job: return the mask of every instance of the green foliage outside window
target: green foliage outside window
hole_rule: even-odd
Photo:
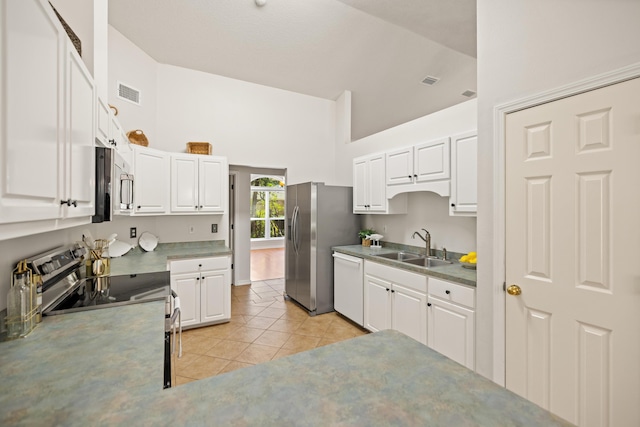
[[[282,189],[285,183],[277,179],[266,177],[262,177],[252,181],[251,202],[250,214],[251,218],[251,238],[269,238],[284,237],[285,195]],[[272,192],[268,188],[275,188]],[[267,222],[269,227],[266,231]],[[255,187],[261,187],[257,190]]]

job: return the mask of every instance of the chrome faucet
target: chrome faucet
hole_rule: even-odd
[[[421,229],[425,232],[425,236],[424,237],[417,231],[413,232],[412,238],[415,238],[416,235],[422,239],[425,243],[426,249],[426,255],[427,257],[431,256],[431,238],[430,234],[425,228]]]

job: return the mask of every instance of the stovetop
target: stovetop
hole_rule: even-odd
[[[43,315],[49,315],[62,314],[93,309],[113,307],[155,300],[166,300],[170,294],[170,276],[168,271],[131,275],[94,277],[79,278],[71,285],[63,283],[64,293],[54,301],[45,304]],[[79,269],[73,273],[77,275],[82,271]]]

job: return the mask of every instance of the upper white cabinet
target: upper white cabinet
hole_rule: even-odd
[[[228,167],[226,158],[191,154],[171,154],[171,213],[224,213],[226,209],[228,178]]]
[[[0,240],[89,222],[93,211],[94,178],[93,174],[94,112],[94,86],[90,76],[77,54],[48,2],[39,0],[4,1],[0,13],[0,101],[1,105],[0,132],[2,136],[0,157]]]
[[[449,195],[450,159],[449,138],[444,138],[392,151],[386,153],[386,173],[387,197],[392,197],[401,193],[417,191],[432,191],[444,196]]]
[[[65,96],[66,100],[65,128],[64,172],[60,177],[64,179],[62,203],[64,217],[75,217],[92,216],[95,212],[94,204],[95,192],[95,166],[94,89],[93,79],[70,41],[66,42],[67,67]]]
[[[386,176],[385,154],[382,153],[354,159],[353,166],[353,213],[407,213],[407,200],[406,196],[400,196],[390,200],[387,199],[385,178]]]
[[[134,214],[163,214],[169,211],[169,177],[170,173],[169,158],[169,154],[165,152],[140,146],[134,146]]]
[[[450,215],[471,216],[475,216],[477,212],[477,132],[473,131],[452,137],[451,142],[451,183],[450,206]]]
[[[110,138],[109,125],[110,127],[110,109],[107,103],[102,99],[98,96],[96,106],[96,139],[106,147],[110,146],[109,140]]]

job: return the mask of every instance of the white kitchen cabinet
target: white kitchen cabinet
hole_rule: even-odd
[[[79,217],[89,217],[95,214],[94,200],[95,196],[95,147],[94,106],[95,88],[92,77],[71,42],[67,40],[65,44],[67,61],[66,84],[66,100],[65,129],[64,172],[60,177],[64,191],[61,204],[63,210],[62,216],[66,218]],[[66,203],[62,204],[65,199]]]
[[[427,344],[427,308],[426,303],[427,277],[419,274],[365,260],[364,293],[364,327],[374,332],[386,329],[393,329],[401,332],[424,344]]]
[[[93,147],[93,82],[77,54],[72,51],[71,43],[48,2],[39,0],[4,2],[0,16],[0,81],[1,122],[3,150],[0,150],[0,211],[0,239],[4,239],[87,223],[93,213],[93,151],[87,147]],[[86,109],[89,96],[92,104]]]
[[[176,154],[171,154],[171,213],[224,213],[226,209],[226,202],[228,198],[228,167],[226,158],[191,154]]]
[[[133,147],[134,153],[134,214],[163,214],[169,211],[169,177],[170,173],[169,158],[169,154],[165,152],[140,146]]]
[[[390,214],[407,213],[407,197],[402,195],[391,200],[387,199],[385,179],[386,175],[385,155],[383,153],[353,159],[353,213]]]
[[[339,313],[350,319],[359,325],[363,327],[363,259],[345,254],[333,252],[334,266],[334,309]]]
[[[96,103],[96,138],[102,145],[106,147],[110,147],[111,145],[109,141],[110,137],[110,130],[111,110],[106,101],[99,97],[98,96]]]
[[[428,346],[457,362],[473,370],[475,366],[475,289],[432,277],[429,279],[428,306]]]
[[[432,191],[444,196],[449,196],[450,164],[450,155],[449,138],[443,138],[392,151],[386,153],[386,188],[387,197],[392,197],[402,193],[418,191]]]
[[[450,215],[455,216],[475,216],[477,212],[477,131],[452,136],[451,143],[451,182],[450,205]]]
[[[231,291],[230,256],[214,257],[169,261],[168,266],[171,276],[171,288],[179,295],[181,306],[182,326],[187,327],[224,322],[231,319]]]

